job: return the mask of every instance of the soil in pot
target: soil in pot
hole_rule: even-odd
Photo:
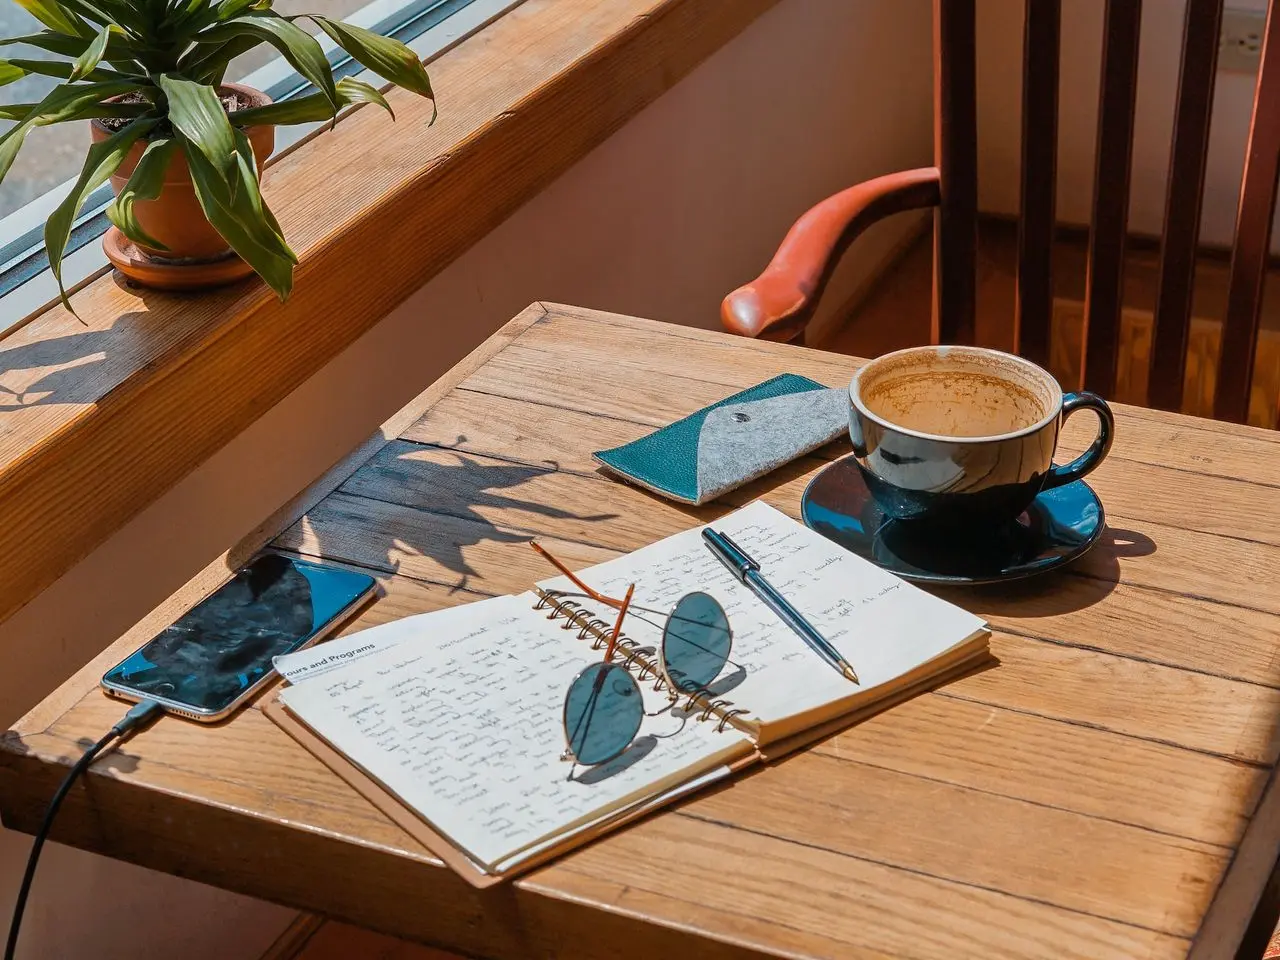
[[[179,151],[172,156],[160,195],[154,201],[138,201],[134,206],[134,214],[143,230],[165,246],[166,250],[137,244],[132,259],[148,258],[189,269],[194,264],[222,259],[232,256],[227,243],[207,221],[195,192],[185,158]],[[266,105],[272,101],[266,94],[240,84],[225,84],[220,92],[224,108],[235,109]],[[260,179],[265,161],[270,155],[274,146],[274,126],[254,126],[245,130],[253,149]],[[138,141],[110,180],[117,195],[125,185],[145,150],[146,141]],[[91,132],[95,143],[106,139],[122,122],[108,119],[92,121]],[[128,266],[117,259],[121,245],[117,241],[115,250],[106,251],[118,268],[132,276]],[[160,136],[171,133],[167,126],[157,129]],[[129,95],[122,99],[143,99],[135,95]],[[146,279],[135,277],[145,283]]]

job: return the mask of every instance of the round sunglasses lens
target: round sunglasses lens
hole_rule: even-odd
[[[633,676],[618,663],[598,663],[586,668],[573,681],[566,695],[564,711],[565,726],[569,745],[578,762],[587,765],[603,763],[619,755],[630,745],[641,725],[644,709],[641,693]]]
[[[731,647],[731,633],[726,613],[714,598],[704,593],[691,593],[680,599],[668,621],[662,638],[662,658],[669,680],[680,690],[691,693],[701,691],[716,679],[728,660]]]

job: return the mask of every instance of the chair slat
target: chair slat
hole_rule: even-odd
[[[1125,242],[1131,176],[1131,159],[1137,82],[1141,0],[1107,0],[1104,27],[1097,150],[1091,232],[1087,261],[1085,308],[1086,327],[1083,386],[1106,396],[1114,391],[1116,376],[1123,288]]]
[[[935,163],[940,171],[940,203],[936,217],[934,260],[934,304],[933,333],[936,343],[974,343],[975,330],[977,215],[976,27],[975,0],[934,0]]]
[[[1267,18],[1240,195],[1234,247],[1231,262],[1222,345],[1215,388],[1214,417],[1243,423],[1247,418],[1258,334],[1263,288],[1266,275],[1280,161],[1280,22],[1273,2]]]
[[[1021,211],[1019,222],[1015,333],[1018,353],[1045,367],[1049,363],[1052,308],[1052,255],[1055,221],[1055,208],[1061,0],[1026,0],[1023,57],[1022,148]]]
[[[1165,210],[1165,217],[1154,318],[1154,329],[1147,402],[1156,407],[1177,412],[1182,404],[1196,260],[1208,150],[1223,0],[1189,0],[1184,23],[1183,48]]]

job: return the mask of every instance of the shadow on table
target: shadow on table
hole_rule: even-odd
[[[380,463],[377,458],[361,467],[359,473],[340,489],[359,497],[410,508],[422,514],[407,514],[392,527],[364,517],[341,518],[310,527],[321,555],[399,573],[405,553],[427,558],[459,577],[452,590],[467,589],[470,578],[482,574],[468,562],[464,551],[481,544],[524,544],[533,539],[537,531],[521,528],[519,518],[501,526],[479,511],[494,510],[587,524],[613,519],[617,514],[569,510],[516,494],[522,485],[556,472],[557,467],[503,462],[484,462],[455,449],[467,439],[460,435],[453,445],[435,445],[430,449],[445,452],[456,458],[458,463],[442,463],[419,458],[413,450]],[[547,577],[555,572],[548,566]]]
[[[1084,609],[1102,600],[1114,590],[1121,578],[1121,559],[1138,558],[1155,554],[1157,546],[1149,537],[1136,531],[1108,526],[1098,543],[1088,554],[1066,569],[1006,584],[959,588],[938,588],[932,591],[945,599],[987,616],[1045,616],[1070,613]]]

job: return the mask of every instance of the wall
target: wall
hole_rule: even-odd
[[[1023,0],[978,0],[979,180],[981,209],[1011,215],[1018,209],[1020,159],[1022,20]],[[1129,226],[1132,232],[1155,235],[1161,232],[1179,70],[1185,0],[1149,0],[1143,5]],[[1068,0],[1063,4],[1057,197],[1059,220],[1080,224],[1089,223],[1092,197],[1104,0]],[[1256,76],[1220,71],[1216,83],[1201,238],[1205,244],[1229,245],[1232,239]],[[1260,10],[1266,8],[1266,0],[1226,0],[1229,7]]]
[[[931,161],[929,0],[784,0],[407,301],[384,321],[0,628],[0,720],[6,724],[373,431],[381,422],[490,333],[534,299],[557,300],[704,327],[717,326],[719,299],[762,268],[794,217],[815,201],[858,180]],[[293,915],[290,911],[68,849],[53,848],[41,865],[23,938],[21,957],[128,958],[149,954],[195,960],[257,957]],[[834,280],[826,301],[833,305],[849,295],[913,226],[909,218],[875,228]],[[29,841],[0,830],[0,916],[7,916]]]

